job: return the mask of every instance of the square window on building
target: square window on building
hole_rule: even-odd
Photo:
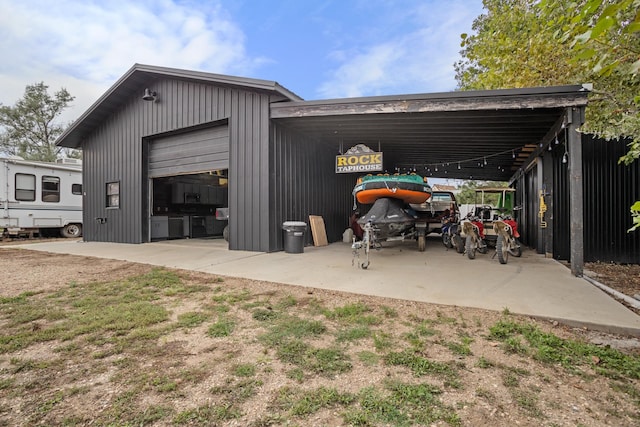
[[[108,182],[106,190],[106,208],[119,208],[119,201],[120,195],[119,186],[119,182]]]
[[[15,178],[15,199],[18,201],[35,201],[36,183],[36,179],[35,175],[29,174],[16,173]]]

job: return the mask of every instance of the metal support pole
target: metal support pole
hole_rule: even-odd
[[[582,139],[578,129],[583,124],[584,111],[584,107],[573,107],[567,109],[568,128],[569,174],[570,230],[570,261],[572,274],[578,277],[582,277],[584,266],[584,210],[583,187],[582,146]]]

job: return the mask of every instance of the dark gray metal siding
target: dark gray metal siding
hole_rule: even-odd
[[[229,199],[230,218],[229,222],[230,236],[229,248],[254,251],[269,251],[269,232],[268,227],[270,214],[269,205],[269,97],[261,94],[237,91],[232,94],[229,124],[230,138]]]
[[[227,124],[221,126],[209,127],[192,131],[155,139],[150,143],[149,152],[149,165],[148,174],[150,178],[183,174],[203,172],[220,169],[227,169],[229,165],[229,141]]]
[[[323,217],[329,242],[341,241],[344,230],[349,226],[349,217],[353,204],[353,197],[351,193],[357,177],[351,174],[335,174],[335,157],[338,153],[338,142],[334,150],[326,144],[318,143],[307,136],[303,136],[276,123],[272,123],[271,142],[271,174],[270,179],[272,191],[270,202],[270,210],[273,214],[269,222],[270,238],[270,251],[283,250],[282,222],[287,221],[302,221],[309,224],[309,215],[318,215]],[[309,226],[306,235],[306,244],[311,245],[313,241]]]
[[[522,200],[524,204],[520,219],[522,231],[521,230],[522,242],[528,247],[537,249],[538,245],[538,219],[537,215],[539,206],[538,199],[538,170],[537,165],[525,173],[523,177],[523,184],[522,188],[524,192]]]
[[[102,241],[132,243],[142,243],[142,204],[141,189],[143,184],[141,175],[142,153],[139,135],[141,129],[137,129],[138,138],[127,134],[127,128],[136,128],[137,122],[135,116],[143,112],[136,112],[135,106],[125,105],[98,128],[90,139],[86,140],[83,146],[83,190],[86,195],[83,199],[83,236],[85,241]],[[120,182],[120,209],[106,209],[106,182]]]
[[[606,141],[594,139],[586,135],[583,138],[584,209],[585,226],[584,231],[585,253],[584,258],[586,262],[598,261],[605,262],[640,263],[640,231],[626,233],[632,224],[630,207],[635,201],[640,200],[640,162],[636,161],[630,167],[618,163],[618,159],[628,151],[625,141]]]
[[[562,159],[564,154],[565,141],[562,141],[562,145],[553,152],[553,209],[553,258],[559,260],[569,260],[570,256],[570,221],[569,182],[568,163],[562,163]]]
[[[132,243],[142,243],[148,240],[148,187],[144,141],[151,140],[157,135],[227,119],[229,126],[230,213],[231,249],[269,250],[268,157],[268,120],[270,96],[265,93],[254,93],[237,89],[174,79],[155,80],[147,86],[158,93],[158,102],[146,102],[141,99],[144,87],[127,99],[83,142],[85,203],[84,208],[84,240]],[[106,182],[117,181],[121,182],[120,209],[105,208]],[[102,224],[95,218],[105,218]]]

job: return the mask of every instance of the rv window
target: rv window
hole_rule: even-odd
[[[15,199],[18,201],[35,201],[35,186],[36,180],[35,175],[17,173],[15,176]]]
[[[106,206],[108,208],[119,208],[119,182],[111,182],[107,183],[106,194],[107,195]]]
[[[72,184],[72,194],[77,195],[82,195],[82,184]]]
[[[42,176],[42,202],[60,202],[60,178],[51,176]]]

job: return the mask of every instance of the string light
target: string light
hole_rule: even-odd
[[[438,172],[447,171],[447,166],[457,163],[457,169],[462,170],[462,165],[474,162],[477,163],[477,167],[483,167],[488,164],[488,158],[500,156],[511,152],[512,159],[516,159],[517,157],[515,152],[521,149],[517,149],[509,149],[499,152],[487,155],[481,156],[449,162],[425,163],[419,166],[428,172]],[[414,164],[415,165],[409,165],[401,166],[401,169],[409,172],[413,171],[416,172],[418,166]],[[400,167],[395,169],[399,171]],[[551,147],[549,147],[550,151]]]

